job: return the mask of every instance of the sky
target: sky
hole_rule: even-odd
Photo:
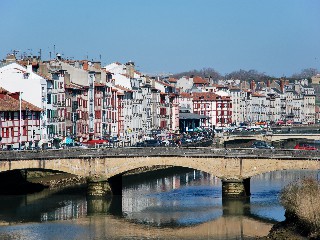
[[[263,73],[277,77],[290,76],[306,68],[315,68],[320,70],[320,0],[131,0],[0,0],[0,60],[14,50],[19,50],[18,57],[25,52],[28,55],[38,55],[41,48],[42,59],[49,59],[49,54],[60,53],[65,58],[82,60],[87,59],[101,62],[105,65],[117,61],[123,63],[134,61],[139,71],[150,74],[175,73],[196,69],[213,68],[223,75],[232,71],[253,69]]]

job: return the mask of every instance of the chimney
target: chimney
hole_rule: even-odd
[[[270,80],[267,80],[267,87],[270,88]]]
[[[134,62],[130,61],[125,64],[126,66],[126,73],[130,78],[134,78],[135,65]]]
[[[252,91],[253,93],[255,90],[255,85],[256,87],[255,82],[253,79],[250,83],[250,88]]]
[[[94,68],[99,69],[101,69],[101,62],[93,62],[93,64]]]
[[[284,91],[284,81],[282,78],[280,81],[280,89],[283,94]]]
[[[88,61],[83,61],[83,70],[87,71],[88,69]]]

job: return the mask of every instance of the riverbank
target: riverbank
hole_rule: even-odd
[[[265,237],[259,238],[259,240],[286,240],[290,239],[291,240],[304,240],[311,239],[301,232],[301,227],[294,222],[289,221],[285,220],[287,221],[280,222],[274,225],[267,236]]]
[[[266,239],[320,239],[320,204],[319,200],[320,192],[320,183],[316,179],[310,178],[305,178],[290,184],[283,189],[280,195],[280,203],[286,210],[285,216],[286,220],[275,225],[274,225]]]

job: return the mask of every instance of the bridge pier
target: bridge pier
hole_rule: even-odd
[[[98,179],[94,179],[88,178],[87,181],[87,197],[92,198],[105,198],[110,197],[114,195],[122,195],[122,175],[117,175],[107,180]]]
[[[246,197],[250,196],[250,178],[245,178],[247,179],[222,179],[222,197],[225,198],[233,198]]]
[[[97,198],[104,198],[111,197],[112,195],[111,187],[110,186],[107,180],[87,179],[87,197],[91,199],[92,198],[96,199]]]

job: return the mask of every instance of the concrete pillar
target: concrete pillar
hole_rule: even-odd
[[[250,178],[246,178],[248,179],[222,179],[222,197],[225,198],[234,198],[245,197],[250,196]]]
[[[122,195],[122,175],[119,175],[112,177],[107,180],[96,179],[92,179],[88,178],[87,181],[87,197],[96,198],[103,198],[110,197],[114,195]]]
[[[111,197],[112,195],[111,187],[110,186],[108,181],[106,180],[98,180],[88,179],[87,182],[87,197],[92,199],[93,198],[98,198],[96,199],[103,198]]]

